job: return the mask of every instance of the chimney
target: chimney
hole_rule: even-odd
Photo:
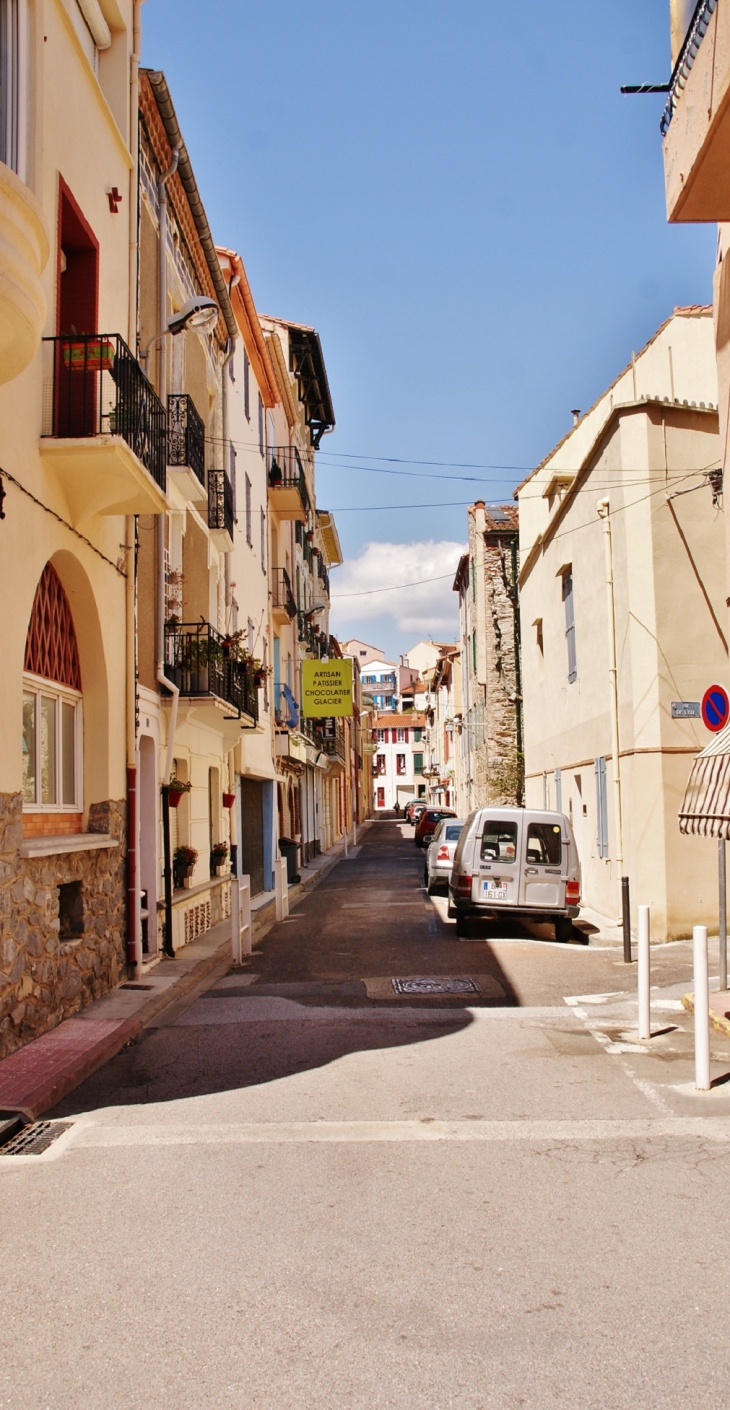
[[[578,425],[580,420],[581,414],[580,409],[572,409],[571,414],[573,418],[573,425],[574,427]]]

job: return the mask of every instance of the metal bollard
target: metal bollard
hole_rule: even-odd
[[[239,878],[233,874],[231,878],[231,935],[232,957],[234,965],[241,965],[241,934],[240,911],[240,885]]]
[[[650,906],[638,906],[638,971],[637,980],[638,1002],[638,1030],[640,1039],[649,1039],[651,1035],[650,992]]]
[[[698,1090],[706,1091],[710,1089],[709,1015],[709,993],[707,931],[707,926],[695,926],[693,930],[694,1006],[695,1072],[695,1085]]]
[[[289,914],[288,891],[287,862],[286,858],[280,857],[274,862],[275,878],[275,910],[277,922],[281,922]]]
[[[630,915],[630,883],[628,877],[621,877],[622,907],[623,949],[624,963],[632,963]]]
[[[252,925],[250,876],[246,875],[240,878],[240,936],[241,952],[243,957],[249,957],[252,952]]]

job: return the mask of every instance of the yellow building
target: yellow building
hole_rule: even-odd
[[[0,523],[0,608],[4,624],[4,677],[0,706],[0,1054],[27,1041],[117,982],[124,972],[127,853],[127,785],[134,789],[134,698],[128,687],[127,661],[134,651],[133,514],[157,514],[165,508],[165,413],[135,357],[137,61],[139,49],[139,5],[128,0],[49,1],[11,0],[7,42],[2,49],[3,148],[0,152],[0,463],[3,468],[4,518]]]
[[[698,716],[704,690],[727,674],[724,532],[718,507],[720,447],[711,309],[678,309],[539,467],[518,487],[520,539],[520,600],[527,806],[559,809],[572,821],[581,861],[583,903],[614,922],[620,914],[621,876],[629,876],[633,903],[652,905],[652,938],[659,940],[688,935],[693,924],[717,922],[716,849],[704,839],[679,836],[677,816],[693,757],[710,737]]]

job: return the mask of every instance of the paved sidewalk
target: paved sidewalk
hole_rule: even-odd
[[[145,972],[139,981],[124,983],[0,1062],[0,1112],[20,1112],[29,1119],[35,1119],[54,1105],[129,1044],[164,1009],[183,998],[205,979],[222,977],[231,967],[231,921],[225,920],[179,951],[174,960],[163,959]],[[331,871],[344,855],[344,843],[339,843],[302,870],[302,882],[289,888],[289,907],[295,907],[299,898]],[[253,944],[262,939],[275,919],[274,893],[265,894],[253,902]]]

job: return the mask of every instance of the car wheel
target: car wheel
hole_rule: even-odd
[[[427,890],[427,894],[430,896],[434,895],[436,888],[436,883],[427,875],[426,886]]]
[[[459,938],[466,938],[468,934],[468,919],[462,912],[457,909],[456,912],[456,933]]]
[[[428,866],[424,866],[423,881],[424,886],[428,889],[429,887],[429,877]]]
[[[569,943],[572,937],[573,925],[570,917],[560,916],[554,921],[555,938],[558,943]]]
[[[457,911],[449,895],[447,910],[447,919],[453,919],[457,916]]]

